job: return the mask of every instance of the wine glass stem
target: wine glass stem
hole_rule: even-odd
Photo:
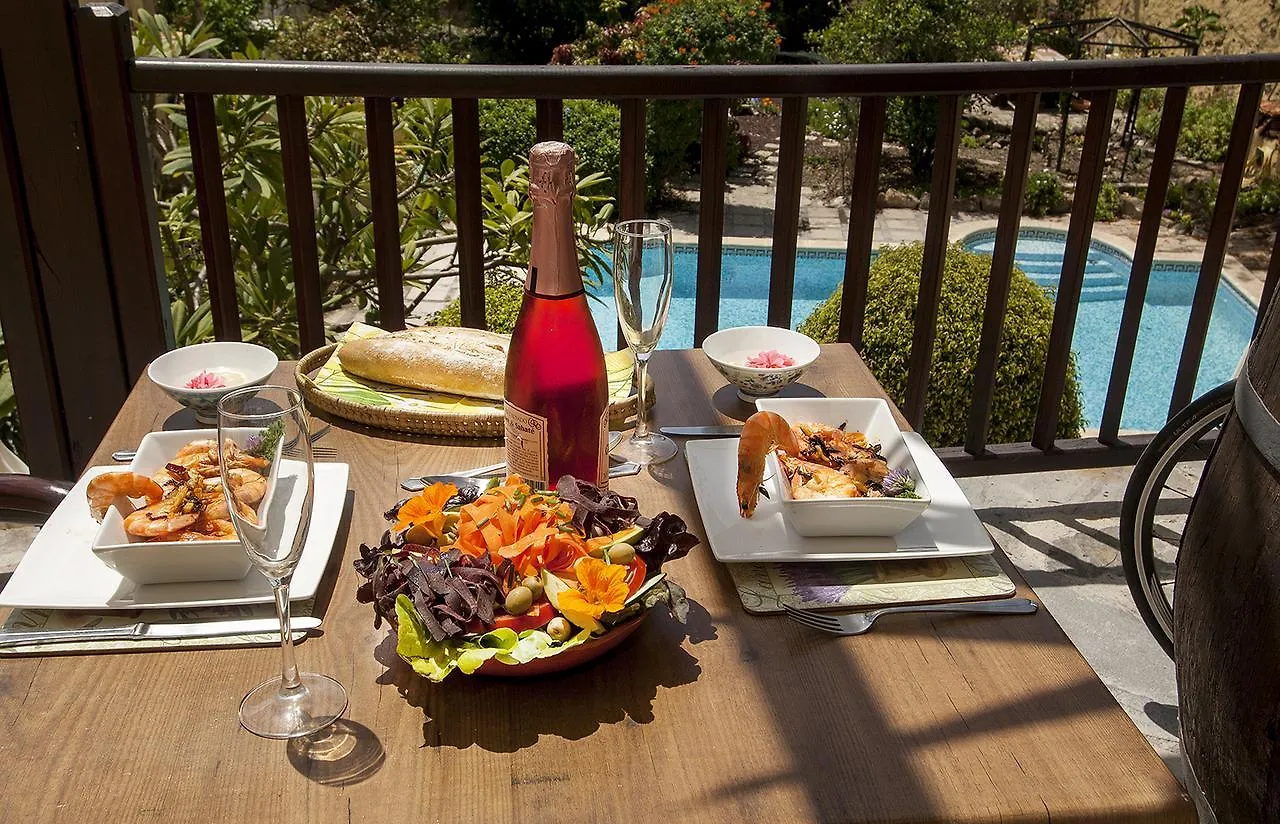
[[[295,658],[291,627],[290,612],[289,587],[288,582],[272,580],[276,609],[281,628],[282,674],[281,690],[285,691],[295,689],[300,686]]]
[[[635,429],[632,438],[636,440],[648,439],[650,433],[647,398],[648,392],[647,368],[651,352],[641,352],[633,350],[636,359],[637,379],[637,417]]]

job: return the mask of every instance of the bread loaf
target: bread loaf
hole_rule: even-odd
[[[468,328],[440,327],[420,327],[345,343],[338,350],[338,356],[344,370],[350,374],[384,383],[479,398],[501,400],[504,395],[504,374],[510,338],[506,335]]]

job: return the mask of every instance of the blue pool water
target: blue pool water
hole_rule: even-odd
[[[1151,276],[1121,426],[1126,429],[1154,431],[1164,424],[1200,264],[1156,260]],[[1087,427],[1099,426],[1131,263],[1124,253],[1096,240],[1091,247],[1073,341],[1081,380]],[[766,324],[771,253],[769,248],[725,246],[723,252],[719,328]],[[1251,336],[1256,310],[1224,280],[1218,290],[1196,388],[1197,395],[1230,378]],[[844,251],[800,250],[797,257],[791,324],[797,326],[844,280]],[[675,250],[675,282],[669,317],[660,348],[692,347],[697,255],[696,245],[678,244]],[[1056,289],[1062,263],[1064,233],[1039,229],[1023,229],[1015,253],[1017,265],[1046,290]],[[592,311],[605,344],[615,341],[616,318],[611,283],[592,288]],[[995,233],[988,230],[971,234],[964,242],[968,248],[990,255]]]

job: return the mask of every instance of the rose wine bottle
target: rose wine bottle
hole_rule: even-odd
[[[508,468],[537,486],[554,488],[560,477],[567,474],[602,485],[607,483],[608,455],[607,381],[601,342],[589,308],[578,263],[572,211],[576,182],[574,152],[562,142],[542,142],[532,148],[529,158],[530,197],[533,204],[532,246],[524,296],[509,348],[505,380],[505,440]]]

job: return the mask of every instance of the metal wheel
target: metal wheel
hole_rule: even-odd
[[[1235,383],[1231,380],[1193,401],[1166,424],[1143,452],[1128,483],[1121,512],[1120,533],[1120,552],[1127,582],[1143,621],[1169,656],[1173,658],[1173,599],[1177,557],[1190,508],[1206,461],[1231,408]]]

